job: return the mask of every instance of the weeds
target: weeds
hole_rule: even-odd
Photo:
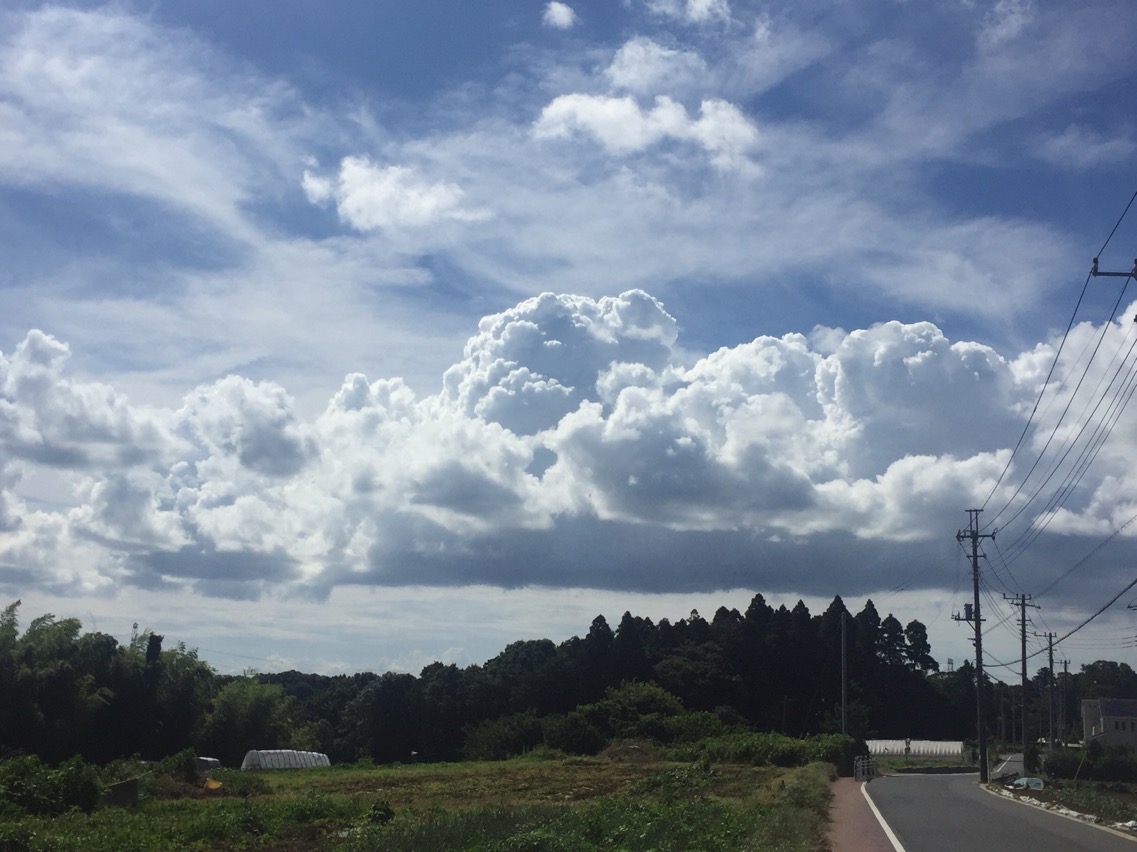
[[[469,850],[479,852],[570,852],[608,848],[630,850],[705,850],[711,852],[774,848],[803,851],[812,849],[825,824],[829,780],[824,767],[780,769],[702,762],[679,764],[640,759],[628,762],[597,757],[397,767],[364,766],[284,774],[213,773],[223,781],[219,791],[173,799],[148,798],[130,809],[101,808],[88,815],[76,810],[49,819],[10,809],[0,820],[0,850],[71,852],[141,852],[145,850],[294,848],[340,850]],[[247,795],[224,797],[245,784]]]

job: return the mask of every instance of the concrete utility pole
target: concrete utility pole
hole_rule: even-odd
[[[1046,638],[1048,642],[1048,682],[1049,728],[1049,747],[1054,748],[1054,687],[1056,679],[1053,667],[1054,666],[1053,643],[1056,634],[1052,632],[1041,634],[1034,634],[1042,638]]]
[[[1056,678],[1054,671],[1053,641],[1056,634],[1052,633],[1047,633],[1048,639],[1049,673],[1049,715],[1050,719],[1049,742],[1050,748],[1054,748],[1055,743],[1054,730],[1054,689]]]
[[[994,538],[997,531],[987,534],[980,534],[978,516],[982,509],[969,509],[969,527],[967,531],[957,531],[957,540],[961,542],[966,538],[970,540],[974,590],[973,605],[969,614],[965,606],[965,614],[962,618],[957,614],[953,616],[954,620],[973,620],[975,634],[976,664],[977,725],[979,752],[979,761],[980,783],[985,784],[989,781],[987,746],[987,736],[984,713],[983,687],[984,683],[982,644],[982,622],[980,606],[979,569],[979,541],[983,538]]]
[[[1026,712],[1028,681],[1027,675],[1026,614],[1026,607],[1030,606],[1037,609],[1038,605],[1029,603],[1032,596],[1022,594],[1009,598],[1004,593],[1004,599],[1010,601],[1015,605],[1020,607],[1021,662],[1021,693],[1020,697],[1021,709],[1022,741],[1024,753],[1027,745],[1026,718]]]
[[[1059,685],[1059,739],[1064,743],[1068,742],[1068,732],[1067,728],[1068,722],[1066,718],[1066,696],[1069,674],[1068,670],[1069,660],[1063,660],[1062,663],[1064,668],[1063,677]]]

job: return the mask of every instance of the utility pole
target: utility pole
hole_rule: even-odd
[[[1028,685],[1027,670],[1026,607],[1030,606],[1037,609],[1038,605],[1029,602],[1033,596],[1022,594],[1009,598],[1004,593],[1004,599],[1009,601],[1013,604],[1020,607],[1021,662],[1021,709],[1022,741],[1024,753],[1027,745],[1026,718],[1026,710]]]
[[[1049,714],[1050,720],[1049,743],[1051,749],[1053,749],[1055,744],[1054,731],[1054,687],[1056,679],[1054,671],[1053,640],[1056,635],[1052,632],[1047,634],[1048,640],[1049,672]]]
[[[1048,681],[1049,727],[1049,744],[1052,749],[1054,746],[1054,687],[1056,679],[1054,672],[1053,640],[1056,634],[1052,632],[1035,635],[1046,638],[1048,642]]]
[[[1063,677],[1060,683],[1059,696],[1059,700],[1060,740],[1064,743],[1068,742],[1068,737],[1066,713],[1066,695],[1069,675],[1068,670],[1069,660],[1063,660],[1062,663],[1064,668]]]
[[[976,664],[977,726],[978,738],[980,783],[985,785],[989,781],[986,728],[984,713],[983,688],[984,682],[982,644],[982,622],[980,606],[979,541],[983,538],[994,538],[997,531],[983,535],[979,531],[979,515],[982,509],[969,509],[969,527],[967,531],[957,531],[957,541],[962,542],[965,538],[970,539],[974,596],[969,619],[968,607],[965,605],[965,616],[961,619],[958,615],[952,616],[956,620],[973,620],[975,636]]]

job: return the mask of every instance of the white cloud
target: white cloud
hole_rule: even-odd
[[[564,415],[577,408],[582,401],[596,398],[597,382],[613,364],[640,364],[655,373],[666,368],[677,332],[675,320],[664,311],[662,305],[643,292],[632,291],[615,298],[590,299],[547,293],[524,302],[513,309],[481,320],[479,333],[467,342],[463,361],[446,372],[443,397],[466,415],[497,422],[522,435],[554,427]]]
[[[187,33],[170,33],[112,9],[85,12],[56,6],[6,18],[13,26],[0,63],[0,175],[16,185],[47,181],[134,195],[172,205],[225,230],[234,238],[248,239],[253,234],[239,209],[272,170],[288,159],[294,135],[302,132],[303,122],[286,116],[294,105],[294,93],[277,82],[240,73]],[[223,69],[229,73],[226,86],[215,87],[208,73]],[[242,152],[250,147],[259,151],[255,167]]]
[[[445,220],[470,222],[488,218],[489,212],[463,207],[464,191],[454,183],[442,181],[431,182],[420,178],[414,169],[402,166],[377,166],[365,157],[344,157],[336,182],[304,172],[303,187],[312,203],[322,203],[334,198],[341,219],[359,231],[379,231],[404,228],[420,228]]]
[[[644,111],[631,96],[621,98],[570,93],[558,97],[545,107],[534,125],[534,136],[539,139],[563,138],[580,131],[591,135],[613,154],[628,154],[640,152],[664,140],[694,141],[711,154],[711,162],[721,168],[744,168],[752,164],[746,157],[758,142],[758,131],[735,105],[716,99],[703,100],[699,119],[692,120],[682,105],[665,96],[656,97],[652,108]]]
[[[132,465],[163,457],[172,441],[163,418],[135,407],[106,385],[74,382],[65,377],[65,367],[70,357],[69,346],[40,331],[32,330],[7,359],[0,352],[0,437],[7,457],[64,469],[81,470],[100,464]]]
[[[1033,0],[998,0],[984,18],[977,38],[981,47],[988,50],[999,49],[1003,44],[1017,38],[1034,21],[1035,13]]]
[[[1062,167],[1085,169],[1113,166],[1130,160],[1137,149],[1137,142],[1130,134],[1107,136],[1091,128],[1077,125],[1071,125],[1061,132],[1044,136],[1035,147],[1034,154],[1040,160]]]
[[[0,49],[0,153],[6,261],[0,331],[17,348],[0,362],[0,587],[102,595],[125,585],[243,599],[412,583],[688,589],[700,583],[790,589],[891,588],[890,573],[934,583],[916,560],[992,482],[1045,374],[1051,343],[1019,356],[959,339],[961,322],[988,321],[991,337],[1027,339],[1072,267],[1084,273],[1075,227],[1036,209],[967,215],[926,171],[990,162],[984,140],[1084,169],[1132,155],[1126,135],[1088,130],[1106,82],[1122,88],[1132,68],[1126,25],[1100,31],[1083,14],[1003,2],[994,8],[974,54],[975,19],[942,30],[913,5],[870,35],[786,6],[747,20],[721,2],[657,2],[627,30],[539,55],[514,46],[506,74],[481,78],[452,65],[445,95],[414,97],[413,121],[367,80],[341,105],[325,77],[311,99],[187,34],[121,12],[50,9],[15,16]],[[1128,519],[1134,434],[1124,422],[1052,532],[1098,535]],[[1098,97],[1075,122],[1053,109],[1081,91]],[[1038,113],[1028,124],[1068,130],[1025,142],[1016,119]],[[798,317],[839,327],[779,336]],[[24,198],[44,205],[39,220],[20,221]],[[761,161],[763,181],[731,180]],[[809,293],[787,309],[782,293]],[[936,320],[877,323],[892,315]],[[1128,6],[1108,6],[1125,23]]]
[[[661,587],[683,582],[684,551],[704,532],[725,536],[722,566],[707,568],[707,583],[727,583],[737,559],[761,558],[795,541],[823,565],[851,541],[899,546],[937,539],[945,514],[982,500],[1002,471],[1007,452],[990,445],[988,435],[1014,435],[1038,390],[1040,352],[1009,362],[984,345],[947,339],[932,323],[887,323],[843,334],[831,329],[825,351],[814,351],[805,336],[763,337],[706,355],[685,367],[676,363],[678,322],[645,292],[600,299],[546,294],[484,319],[438,395],[419,399],[402,381],[349,376],[319,418],[305,421],[281,387],[232,376],[193,390],[178,411],[145,413],[104,388],[67,378],[65,345],[33,332],[3,364],[5,408],[36,411],[35,419],[0,433],[0,450],[11,462],[1,484],[0,565],[15,565],[46,588],[95,590],[123,582],[146,588],[192,588],[205,595],[248,599],[273,591],[323,595],[341,583],[470,582],[640,586],[649,580],[635,568],[621,581],[606,573],[647,535],[673,555],[653,554]],[[1117,494],[1132,486],[1125,453],[1110,458],[1093,500],[1072,504],[1055,529],[1086,532],[1116,521]],[[70,508],[36,511],[23,502],[18,471],[67,463],[75,469]],[[156,423],[151,452],[127,455],[101,449],[139,433],[137,423]],[[67,457],[29,454],[29,429],[70,447]],[[598,559],[583,565],[570,556],[585,539]],[[558,553],[548,564],[531,561],[536,552]],[[85,554],[81,571],[71,565],[76,552]],[[1078,329],[1070,345],[1094,331]]]
[[[542,21],[545,26],[556,29],[571,29],[577,21],[577,15],[571,6],[556,0],[551,0],[546,6],[543,14]]]
[[[678,89],[687,89],[707,73],[707,64],[697,53],[665,47],[649,38],[638,36],[628,41],[618,50],[604,73],[614,87],[643,95],[672,94]]]
[[[647,7],[655,14],[691,23],[698,24],[714,21],[721,21],[728,22],[731,17],[731,11],[727,0],[647,0]]]

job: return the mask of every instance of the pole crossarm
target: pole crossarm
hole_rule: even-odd
[[[1094,277],[1123,277],[1121,278],[1137,277],[1137,259],[1135,259],[1134,266],[1129,272],[1121,272],[1101,271],[1098,267],[1099,259],[1094,257],[1090,273]]]

